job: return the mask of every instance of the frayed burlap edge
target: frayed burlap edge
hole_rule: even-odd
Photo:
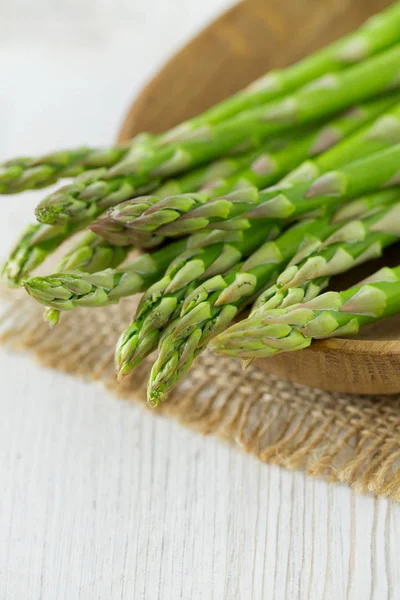
[[[368,492],[400,502],[400,396],[362,397],[328,393],[292,384],[264,373],[252,366],[244,373],[237,363],[205,352],[197,361],[189,376],[176,388],[167,401],[157,408],[156,412],[171,417],[203,434],[213,434],[223,437],[263,461],[290,469],[303,470],[309,475],[322,477],[332,482],[344,482],[363,494]],[[74,375],[101,381],[120,398],[138,401],[144,405],[149,361],[121,384],[116,384],[113,366],[113,353],[118,334],[128,323],[134,308],[134,301],[126,300],[117,306],[94,310],[82,309],[63,315],[59,325],[52,331],[42,319],[42,308],[21,292],[13,294],[1,289],[4,310],[0,320],[0,343],[29,352],[44,365]]]

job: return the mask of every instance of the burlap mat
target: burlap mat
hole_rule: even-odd
[[[400,396],[361,397],[327,393],[292,384],[264,373],[252,366],[244,373],[237,363],[206,352],[199,359],[187,378],[155,412],[173,418],[203,434],[213,434],[223,437],[262,461],[304,471],[309,475],[318,476],[334,482],[344,482],[361,492],[370,492],[400,502]],[[58,327],[51,331],[42,319],[42,307],[21,292],[10,294],[2,289],[5,310],[0,319],[0,342],[30,353],[46,366],[78,376],[101,381],[119,397],[137,401],[145,405],[145,392],[149,362],[121,384],[115,382],[113,364],[114,347],[119,333],[129,322],[134,309],[134,300],[126,300],[110,308],[89,310],[82,309],[64,314]]]

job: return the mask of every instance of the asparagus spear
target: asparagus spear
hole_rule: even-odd
[[[75,177],[83,172],[100,167],[110,168],[123,158],[128,150],[128,145],[123,146],[113,146],[102,149],[89,148],[85,147],[51,153],[41,157],[31,158],[22,157],[4,162],[0,164],[0,194],[13,194],[29,189],[36,189],[48,186],[63,178]]]
[[[91,225],[92,229],[107,240],[119,245],[134,243],[137,231],[154,232],[164,225],[172,223],[195,208],[235,189],[243,189],[254,186],[260,189],[277,181],[280,177],[308,157],[319,156],[315,161],[315,166],[311,169],[309,161],[304,165],[308,168],[296,170],[295,173],[317,172],[320,159],[326,170],[331,165],[338,166],[347,162],[353,157],[370,153],[393,142],[396,132],[400,141],[400,104],[396,104],[397,112],[386,114],[371,125],[362,130],[362,135],[338,145],[344,147],[342,153],[334,153],[331,162],[329,149],[364,124],[377,117],[399,99],[398,94],[364,104],[352,109],[329,123],[321,125],[310,132],[293,141],[277,152],[262,152],[248,168],[240,171],[212,186],[205,192],[198,194],[175,195],[162,199],[158,196],[132,199],[111,208]],[[140,213],[146,204],[147,209]]]
[[[276,283],[268,288],[258,296],[251,311],[250,316],[264,310],[279,308],[285,308],[294,304],[308,301],[317,296],[329,284],[329,276],[316,277],[296,287],[282,287]],[[339,224],[344,221],[350,221],[361,217],[365,221],[367,217],[374,215],[384,207],[400,201],[400,193],[398,189],[390,189],[359,198],[338,209],[331,219],[331,224]],[[292,265],[308,257],[326,247],[327,242],[317,238],[311,239],[307,238],[297,254],[288,264]],[[374,248],[378,253],[379,243]],[[368,253],[364,256],[368,258]]]
[[[224,156],[210,163],[203,165],[184,174],[177,178],[166,180],[156,192],[158,196],[165,197],[172,195],[219,187],[224,184],[225,179],[244,169],[250,167],[261,154],[282,151],[302,134],[308,132],[309,128],[299,128],[268,139],[259,147],[254,150],[238,153],[231,156]],[[359,106],[355,111],[349,111],[348,119],[350,123],[354,122],[354,129],[365,122],[395,103],[396,99],[400,94],[394,93],[381,99],[371,101]],[[340,137],[340,131],[328,130],[325,135],[329,137]]]
[[[355,131],[351,136],[327,150],[312,161],[307,161],[289,174],[283,181],[295,182],[301,179],[308,178],[315,178],[323,173],[339,166],[347,164],[383,150],[389,147],[400,143],[400,103],[397,101],[388,111],[378,115],[372,122],[368,122],[362,127]],[[398,99],[397,94],[394,94],[394,100]]]
[[[318,277],[334,275],[348,270],[354,266],[358,265],[367,260],[380,257],[384,248],[398,241],[400,234],[400,207],[398,203],[381,210],[374,215],[363,220],[351,221],[332,234],[324,243],[318,253],[314,253],[298,264],[294,264],[288,267],[282,272],[277,281],[277,285],[285,289],[303,284]]]
[[[92,232],[87,232],[60,260],[55,270],[57,273],[61,273],[76,270],[82,271],[86,273],[94,273],[108,269],[115,269],[124,261],[132,247],[117,247],[110,244]],[[53,308],[47,308],[44,314],[44,319],[53,327],[58,323],[60,316],[59,311]]]
[[[260,224],[256,226],[238,241],[233,243],[223,242],[216,243],[205,248],[189,250],[183,253],[171,263],[163,278],[148,289],[142,299],[132,323],[122,334],[117,345],[115,359],[118,376],[120,377],[129,373],[149,354],[156,348],[162,332],[173,319],[178,316],[184,298],[194,289],[210,278],[228,271],[268,239],[276,236],[280,229],[270,223],[269,225]]]
[[[213,348],[217,353],[246,359],[271,356],[281,352],[298,350],[309,346],[313,339],[320,339],[337,336],[344,336],[357,334],[361,326],[400,312],[400,266],[393,269],[383,268],[361,284],[342,292],[327,292],[306,303],[284,309],[269,310],[238,323],[220,335],[213,343]]]
[[[212,125],[226,120],[249,108],[260,105],[290,93],[307,83],[329,72],[334,72],[365,59],[370,56],[383,50],[400,41],[400,5],[397,3],[370,19],[356,31],[349,35],[344,37],[296,63],[285,68],[269,72],[240,92],[211,108],[204,113],[174,128],[159,138],[158,145],[173,142],[182,142],[200,135]]]
[[[320,277],[315,279],[300,286],[293,288],[283,289],[275,284],[267,288],[257,299],[249,316],[257,314],[263,310],[279,308],[285,308],[292,305],[308,301],[314,298],[321,293],[321,291],[327,287],[329,283],[329,277]]]
[[[0,194],[14,194],[30,189],[39,189],[51,185],[63,178],[75,177],[89,170],[100,168],[109,168],[117,163],[129,152],[130,156],[144,156],[146,150],[156,137],[149,133],[142,133],[129,143],[120,145],[102,148],[95,148],[83,147],[59,151],[38,157],[21,157],[0,163]]]
[[[123,201],[135,195],[140,195],[157,188],[162,180],[154,178],[150,181],[148,177],[144,176],[116,177],[108,180],[109,169],[99,168],[79,175],[72,184],[60,188],[39,204],[36,210],[36,216],[39,222],[47,224],[61,224],[71,222],[80,222],[88,219],[93,220],[107,208]]]
[[[259,309],[282,308],[289,306],[296,303],[305,302],[317,296],[329,283],[329,277],[320,277],[294,288],[284,288],[275,284],[268,288],[258,296],[251,311],[251,315],[257,313]],[[382,191],[359,198],[339,208],[334,214],[331,220],[331,224],[339,224],[342,222],[370,216],[381,210],[385,206],[391,205],[399,200],[399,190],[396,188]],[[295,257],[289,263],[294,264],[298,261],[304,259],[320,249],[324,242],[318,238],[310,239],[308,236],[304,243]]]
[[[2,269],[2,277],[4,281],[8,286],[13,287],[19,286],[24,279],[67,239],[77,232],[88,223],[83,223],[79,225],[72,223],[60,226],[53,226],[38,224],[32,224],[27,226],[23,231],[20,237]]]
[[[109,269],[116,269],[126,258],[131,250],[133,250],[133,246],[128,246],[122,247],[113,245],[91,232],[87,232],[61,259],[55,269],[56,273],[62,273],[70,271],[82,271],[87,274],[95,273]],[[44,319],[53,328],[58,324],[60,317],[60,311],[54,308],[47,308],[44,313]]]
[[[103,210],[140,193],[139,189],[151,184],[155,178],[164,178],[186,170],[197,165],[214,159],[250,138],[258,144],[271,136],[299,125],[310,123],[357,103],[382,93],[398,84],[398,67],[400,60],[400,43],[385,52],[337,74],[329,74],[315,81],[282,100],[244,112],[232,119],[214,126],[199,139],[165,146],[144,157],[127,157],[105,173],[93,173],[85,179],[81,179],[71,186],[66,186],[40,203],[36,212],[39,222],[54,224],[81,220],[92,215],[97,210]]]
[[[88,225],[88,221],[79,224],[71,223],[60,226],[54,226],[39,224],[30,224],[25,228],[2,268],[1,275],[4,282],[10,287],[17,287],[41,264],[68,239]],[[62,270],[77,269],[83,269],[89,271],[100,267],[100,261],[104,269],[107,262],[115,266],[124,259],[131,247],[118,248],[90,232],[90,237],[82,240],[65,256],[66,264],[61,264]],[[150,248],[159,241],[156,237],[149,239],[147,244],[144,238],[137,237],[142,248]]]
[[[362,196],[341,206],[337,209],[332,217],[332,223],[339,223],[347,221],[372,214],[383,207],[397,200],[399,193],[398,187],[395,187]]]
[[[248,228],[254,219],[294,219],[313,211],[323,211],[329,208],[338,206],[349,200],[385,187],[396,187],[400,182],[400,143],[384,150],[325,173],[309,182],[306,178],[291,182],[285,182],[261,191],[254,188],[243,189],[212,201],[184,215],[178,221],[161,227],[157,230],[157,234],[169,236],[181,235],[205,228],[233,229]]]
[[[255,251],[244,263],[240,263],[225,275],[218,275],[207,280],[185,297],[179,318],[172,322],[164,333],[159,345],[159,355],[153,367],[150,378],[148,396],[150,403],[157,404],[163,397],[187,372],[196,356],[203,351],[209,341],[221,331],[227,327],[235,317],[255,295],[276,279],[281,270],[298,250],[306,235],[323,237],[324,231],[328,234],[330,230],[329,218],[303,221],[295,225],[281,235],[277,240],[268,242]]]
[[[37,277],[26,280],[24,284],[26,291],[39,302],[58,311],[67,311],[80,307],[97,307],[110,305],[118,302],[121,298],[139,293],[160,278],[172,260],[182,252],[187,246],[187,240],[178,240],[151,254],[143,254],[134,259],[130,264],[118,269],[107,269],[94,273],[84,273],[80,271],[54,274],[47,277]]]
[[[80,270],[89,273],[94,273],[109,268],[115,268],[124,261],[132,247],[120,247],[112,245],[92,232],[88,232],[61,258],[55,271],[60,272],[74,270]]]
[[[400,234],[400,190],[393,193],[384,192],[374,196],[376,203],[375,209],[372,214],[368,214],[362,218],[350,221],[338,227],[337,223],[332,225],[331,233],[324,241],[317,238],[308,241],[291,260],[289,266],[279,275],[276,284],[262,293],[256,300],[250,316],[272,308],[285,307],[305,300],[317,295],[322,288],[326,286],[331,276],[348,270],[368,260],[380,257],[384,248],[398,241]],[[377,209],[378,202],[384,203],[382,207]]]
[[[86,273],[94,273],[108,269],[115,269],[124,261],[132,247],[120,247],[110,244],[92,232],[87,232],[60,260],[55,270],[58,273],[76,270],[82,271]],[[59,311],[53,308],[47,308],[44,314],[44,319],[53,327],[58,324],[60,316]]]

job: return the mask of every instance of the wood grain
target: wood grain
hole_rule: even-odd
[[[49,371],[38,372],[38,366],[22,356],[6,357],[1,349],[1,364],[6,364],[1,381],[14,391],[0,401],[0,479],[4,488],[0,500],[0,597],[5,600],[319,600],[398,599],[400,576],[398,560],[400,509],[386,501],[356,495],[349,488],[325,483],[258,462],[211,437],[202,438],[172,422],[141,411],[75,379]]]
[[[202,111],[216,102],[237,91],[263,73],[273,68],[287,65],[357,27],[369,16],[390,4],[388,0],[358,0],[354,2],[339,0],[303,0],[297,3],[290,0],[246,0],[228,11],[202,32],[171,59],[145,88],[134,103],[121,128],[119,139],[125,140],[144,130],[160,132]],[[347,340],[337,339],[316,343],[308,350],[256,361],[260,368],[289,380],[330,391],[366,394],[388,394],[400,392],[400,375],[398,367],[400,356],[400,321],[394,324],[372,327],[358,339]]]

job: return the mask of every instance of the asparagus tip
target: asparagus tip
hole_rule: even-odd
[[[56,309],[52,308],[49,308],[45,311],[44,316],[44,321],[48,323],[51,329],[52,329],[57,326],[58,323],[60,318],[60,311]]]
[[[128,362],[124,362],[120,364],[116,364],[116,374],[117,382],[121,382],[132,370],[131,366]]]
[[[161,392],[155,389],[150,389],[148,392],[147,400],[150,407],[155,408],[164,400],[164,394]]]
[[[35,215],[39,223],[45,224],[52,225],[56,224],[57,220],[57,211],[52,208],[48,206],[43,206],[39,205],[35,210]]]

